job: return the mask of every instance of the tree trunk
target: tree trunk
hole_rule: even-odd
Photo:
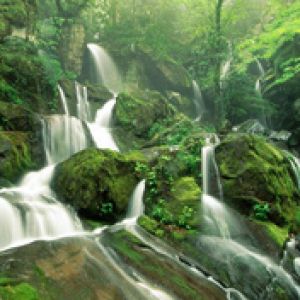
[[[221,90],[220,79],[221,75],[222,53],[222,29],[221,25],[222,13],[222,9],[224,2],[224,0],[218,0],[216,5],[215,14],[215,53],[216,57],[215,70],[215,90],[216,94],[215,107],[215,114],[217,123],[222,123],[222,120],[224,115],[222,102],[221,95],[222,91]]]

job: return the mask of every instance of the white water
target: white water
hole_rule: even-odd
[[[88,101],[88,97],[87,88],[88,87],[80,85],[79,83],[75,81],[75,87],[77,102],[77,117],[81,120],[87,122],[91,120],[91,116],[90,105]]]
[[[110,149],[115,151],[119,151],[119,150],[113,138],[111,126],[111,122],[114,108],[116,104],[117,93],[121,90],[121,79],[117,68],[111,57],[108,54],[103,48],[95,44],[88,44],[87,46],[92,58],[94,68],[95,68],[94,72],[95,76],[94,81],[107,87],[114,95],[114,97],[104,104],[103,107],[98,110],[94,122],[88,123],[88,126],[91,133],[93,139],[97,147],[103,149]]]
[[[300,190],[300,159],[290,153],[291,152],[285,151],[286,155],[289,160],[292,170],[293,170],[297,185],[298,189]]]
[[[105,49],[95,44],[87,44],[87,46],[90,52],[93,61],[94,73],[97,78],[94,78],[96,83],[101,84],[108,88],[111,92],[117,93],[121,91],[122,87],[122,82],[117,68],[113,60],[105,50]]]
[[[110,124],[112,117],[114,107],[116,103],[116,98],[113,98],[104,104],[102,108],[97,111],[95,121],[87,124],[93,139],[97,147],[101,149],[110,149],[115,151],[119,151],[117,146],[112,135],[112,129],[110,128]]]
[[[230,238],[230,231],[228,225],[231,217],[228,211],[223,203],[218,200],[223,198],[222,186],[221,185],[218,167],[217,167],[214,154],[215,149],[215,145],[210,142],[210,137],[207,140],[207,146],[202,147],[202,169],[203,183],[202,206],[202,210],[204,218],[205,224],[205,230],[207,233],[225,238]]]
[[[262,86],[262,82],[265,76],[265,71],[259,59],[256,59],[257,66],[259,73],[258,77],[255,84],[255,90],[258,95],[262,98],[263,97]],[[265,110],[264,104],[262,110],[261,122],[262,122],[264,126],[267,126],[267,120]]]
[[[64,91],[60,85],[58,85],[59,95],[60,93],[60,98],[62,105],[62,106],[64,110],[64,114],[68,115],[68,116],[70,115],[67,101]]]
[[[204,101],[202,93],[200,88],[198,84],[195,80],[192,81],[194,96],[193,100],[195,107],[197,116],[196,120],[201,120],[203,115],[204,114],[206,110]]]
[[[47,160],[49,165],[57,163],[67,159],[72,155],[86,148],[88,144],[88,140],[84,129],[82,121],[74,117],[66,115],[52,115],[44,118],[43,123],[43,131],[44,147],[46,155]]]
[[[280,266],[276,264],[266,256],[252,250],[232,239],[231,235],[235,228],[243,229],[243,225],[231,212],[222,201],[222,190],[218,168],[215,160],[214,151],[216,142],[211,142],[211,138],[207,138],[207,146],[202,148],[202,163],[203,185],[202,209],[205,226],[204,231],[206,235],[202,235],[199,240],[201,245],[204,246],[205,251],[212,253],[212,259],[221,259],[229,262],[229,266],[234,263],[235,257],[243,258],[244,263],[253,269],[255,275],[256,269],[255,264],[260,264],[265,267],[268,273],[272,272],[273,280],[278,279],[291,289],[293,289],[300,297],[300,289],[291,276]],[[212,195],[220,194],[219,198]],[[215,189],[213,189],[212,183],[214,183]]]
[[[50,185],[56,163],[86,147],[85,139],[80,140],[82,137],[78,130],[81,129],[79,121],[66,115],[61,116],[55,115],[46,118],[43,122],[43,132],[45,152],[47,157],[48,165],[39,171],[31,172],[26,175],[18,186],[0,190],[0,250],[27,244],[35,240],[46,240],[79,234],[82,232],[82,227],[80,222],[76,215],[73,211],[57,201],[54,194],[51,190]]]
[[[145,190],[146,180],[141,180],[135,189],[130,200],[127,213],[126,218],[127,219],[135,218],[136,219],[142,215],[144,214],[144,208],[143,197]]]

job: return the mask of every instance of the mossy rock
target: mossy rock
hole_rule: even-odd
[[[173,108],[168,104],[166,99],[159,93],[153,92],[149,92],[141,95],[130,95],[123,93],[118,96],[116,105],[115,109],[114,122],[115,126],[123,128],[123,130],[132,132],[130,133],[137,138],[145,140],[148,139],[148,133],[153,124],[158,121],[173,116],[175,112]]]
[[[37,290],[33,287],[30,285],[26,283],[21,283],[15,286],[8,286],[10,285],[3,287],[2,285],[0,288],[0,295],[1,299],[6,300],[37,300],[39,299]]]
[[[114,221],[121,218],[126,212],[130,197],[138,181],[135,171],[136,161],[129,156],[129,158],[122,154],[110,150],[88,149],[76,154],[66,161],[59,164],[56,168],[52,184],[54,190],[61,200],[71,205],[77,210],[85,216],[93,218]]]
[[[37,121],[37,119],[31,111],[27,109],[20,105],[0,101],[0,127],[1,125],[4,130],[9,130],[30,131],[34,130],[35,125]]]
[[[19,179],[24,173],[34,168],[35,164],[33,161],[31,148],[28,133],[20,132],[0,132],[0,177],[9,181],[15,181]]]
[[[199,219],[200,213],[199,214],[201,194],[201,189],[198,185],[193,177],[182,177],[175,181],[172,187],[171,196],[167,203],[166,207],[171,213],[174,217],[176,223],[179,224],[182,222],[189,227],[196,227],[200,221]],[[191,216],[189,217],[184,215],[187,213],[187,208],[191,209]]]
[[[146,77],[148,86],[153,89],[163,91],[169,90],[179,92],[186,94],[190,94],[192,90],[192,81],[186,69],[179,63],[175,61],[170,57],[164,57],[163,59],[154,57],[149,49],[143,49],[139,48],[141,49],[137,49],[137,57],[139,64],[143,65],[143,68],[139,68],[143,73],[141,77]]]
[[[268,204],[270,209],[267,217],[277,224],[281,225],[294,218],[294,212],[297,205],[299,205],[299,193],[295,182],[293,173],[289,162],[282,151],[271,144],[266,142],[263,138],[252,135],[229,135],[216,149],[216,159],[219,166],[221,178],[224,190],[224,195],[227,202],[246,215],[253,215],[253,209],[255,204]]]

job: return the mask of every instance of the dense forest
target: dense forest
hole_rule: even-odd
[[[294,0],[0,0],[0,300],[58,300],[93,299],[110,300],[133,299],[281,300],[300,299],[300,1]]]

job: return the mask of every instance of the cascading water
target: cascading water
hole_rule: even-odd
[[[88,87],[80,85],[78,82],[75,82],[75,86],[77,102],[77,117],[81,120],[87,122],[91,120],[91,116],[90,105],[88,101],[88,97],[87,88]]]
[[[205,223],[205,231],[213,235],[219,236],[225,238],[229,238],[230,234],[228,226],[229,219],[229,215],[224,204],[217,199],[222,199],[223,195],[222,190],[218,168],[215,161],[214,155],[214,151],[215,145],[211,142],[211,138],[213,137],[218,140],[215,136],[207,138],[207,145],[202,148],[202,166],[203,186],[202,203],[202,207]]]
[[[194,79],[192,82],[193,87],[194,97],[193,99],[197,115],[196,120],[201,120],[202,117],[206,110],[205,105],[203,98],[203,97],[202,93],[198,84]]]
[[[290,152],[286,151],[285,152],[287,157],[289,161],[295,177],[298,189],[300,190],[300,159],[297,157],[291,154]]]
[[[262,81],[265,76],[265,71],[262,64],[261,63],[257,58],[256,60],[257,66],[259,73],[259,75],[256,81],[255,86],[255,90],[256,92],[259,96],[261,98],[263,97],[262,90]],[[267,126],[267,121],[264,104],[263,105],[261,120],[262,124],[265,126]]]
[[[113,150],[118,151],[118,148],[114,140],[112,135],[110,126],[113,112],[116,102],[117,93],[121,90],[121,79],[118,72],[117,68],[112,59],[105,50],[101,47],[97,45],[93,44],[88,44],[88,49],[92,58],[94,69],[94,81],[99,84],[102,84],[110,90],[114,95],[114,97],[104,104],[102,108],[97,111],[95,120],[93,123],[89,123],[88,126],[94,141],[97,147],[103,149],[109,149]]]
[[[102,108],[97,111],[95,121],[92,123],[88,123],[88,127],[95,143],[98,148],[103,149],[110,149],[115,151],[119,151],[117,146],[112,135],[110,125],[114,107],[116,103],[116,98],[113,98],[104,104]]]
[[[81,122],[74,118],[66,115],[60,116],[47,116],[43,122],[43,130],[44,144],[48,165],[39,171],[35,172],[31,172],[26,175],[18,186],[0,190],[0,248],[1,250],[29,243],[35,240],[45,240],[74,235],[82,232],[82,227],[80,222],[73,211],[64,206],[56,200],[54,195],[50,188],[50,184],[56,163],[83,149],[87,146],[84,134]]]
[[[68,158],[72,155],[88,147],[88,141],[84,127],[82,121],[74,117],[66,115],[52,115],[50,116],[46,116],[43,120],[43,131],[44,147],[48,164],[54,164],[62,161]]]
[[[68,115],[68,116],[70,115],[67,101],[64,91],[60,85],[58,85],[59,95],[60,93],[60,98],[62,105],[62,106],[64,110],[64,114]]]
[[[229,269],[237,257],[244,262],[241,264],[248,266],[248,272],[256,277],[256,268],[263,267],[272,279],[264,294],[262,299],[270,299],[268,294],[272,289],[273,282],[281,282],[285,288],[289,289],[292,295],[296,297],[300,297],[300,289],[291,276],[280,266],[274,263],[271,259],[264,255],[260,254],[258,250],[254,251],[234,240],[232,236],[236,228],[243,230],[243,225],[222,202],[222,190],[218,168],[215,161],[214,152],[216,142],[212,142],[211,137],[207,139],[207,145],[202,148],[202,163],[203,185],[202,208],[204,223],[204,234],[199,239],[199,248],[206,252],[211,253],[212,259],[221,260],[227,263]],[[232,274],[233,278],[236,275]],[[216,196],[220,198],[218,200]]]
[[[101,84],[108,88],[108,89],[116,94],[121,91],[122,87],[122,81],[117,68],[113,60],[105,50],[105,49],[95,44],[90,43],[87,46],[93,61],[92,67],[94,68],[91,80],[97,84]]]
[[[143,195],[144,195],[145,190],[146,180],[141,180],[135,189],[131,198],[130,201],[126,217],[126,219],[132,219],[132,218],[136,219],[142,215],[143,215],[144,211]]]

